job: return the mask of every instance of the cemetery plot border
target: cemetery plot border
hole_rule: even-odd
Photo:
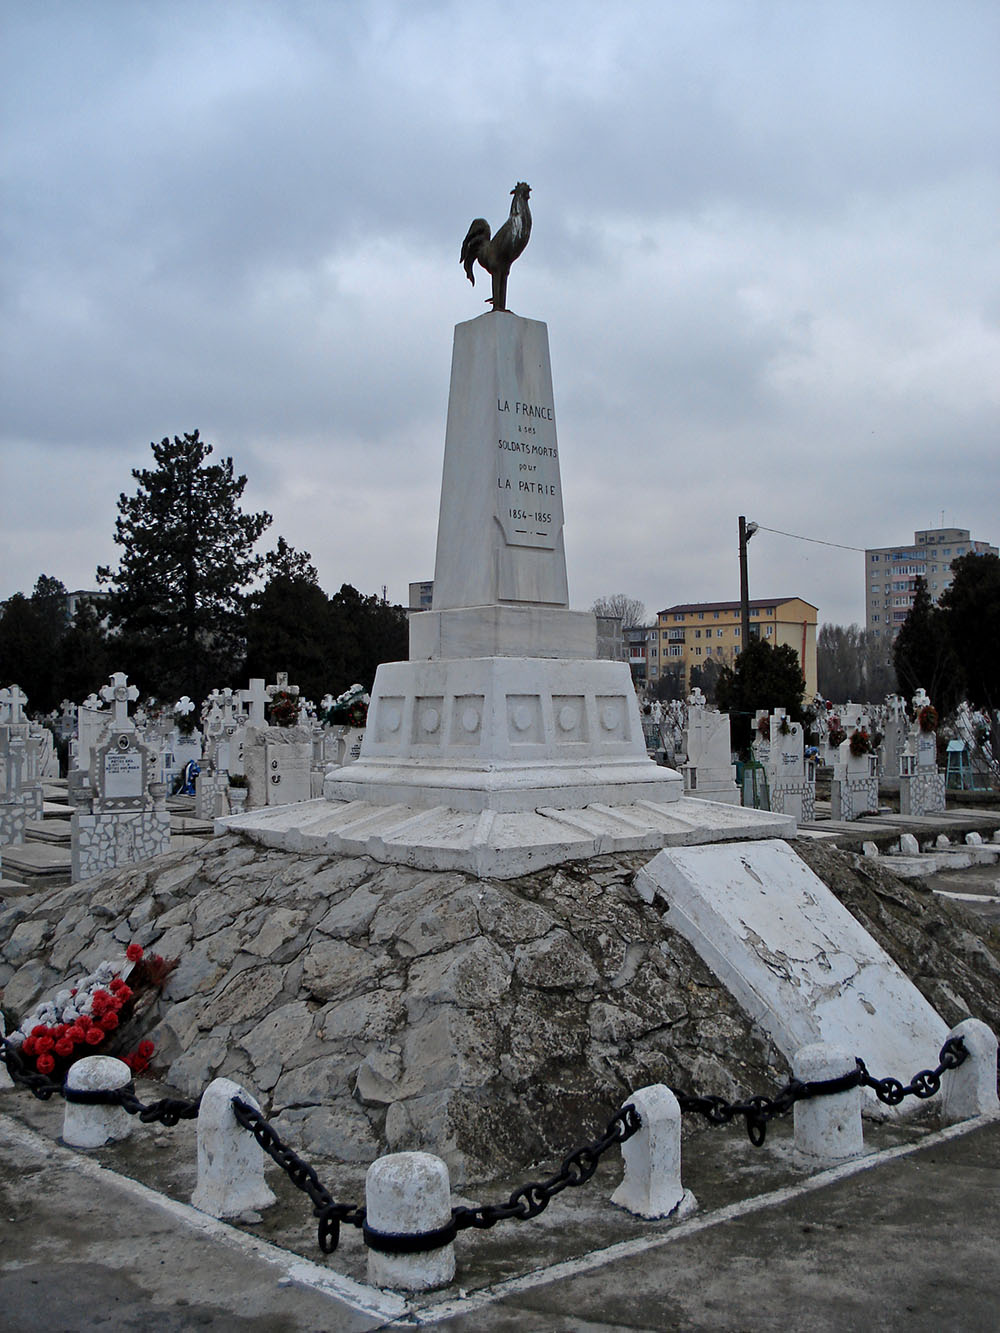
[[[338,1249],[341,1222],[361,1228],[367,1249],[390,1255],[422,1254],[449,1246],[461,1229],[487,1229],[504,1220],[530,1221],[544,1211],[551,1199],[566,1188],[582,1185],[592,1178],[603,1154],[615,1145],[622,1145],[640,1131],[644,1122],[635,1106],[628,1102],[609,1122],[602,1137],[571,1152],[553,1175],[515,1190],[504,1203],[476,1207],[456,1206],[444,1227],[410,1232],[382,1232],[367,1225],[365,1206],[335,1202],[313,1168],[283,1143],[264,1116],[238,1094],[230,1101],[235,1120],[286,1173],[294,1185],[309,1196],[318,1220],[318,1246],[325,1255]],[[841,1094],[863,1086],[871,1088],[882,1102],[893,1107],[910,1095],[926,1101],[941,1090],[943,1073],[958,1069],[970,1056],[963,1036],[951,1034],[942,1045],[936,1070],[921,1070],[905,1085],[895,1077],[874,1078],[858,1056],[853,1070],[839,1077],[806,1081],[792,1078],[775,1097],[755,1096],[732,1103],[721,1097],[674,1092],[681,1113],[701,1113],[712,1125],[725,1125],[742,1116],[752,1145],[763,1146],[769,1121],[787,1114],[798,1102]],[[40,1101],[59,1093],[67,1102],[82,1105],[118,1106],[144,1123],[157,1122],[170,1128],[183,1119],[197,1119],[203,1094],[194,1099],[166,1098],[147,1106],[136,1097],[132,1083],[113,1089],[75,1090],[28,1069],[16,1046],[5,1039],[0,1043],[0,1058],[15,1085],[25,1087]]]

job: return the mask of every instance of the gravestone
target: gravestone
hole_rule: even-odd
[[[248,689],[239,692],[240,699],[250,705],[250,716],[242,732],[242,760],[248,788],[247,811],[305,801],[311,799],[311,780],[312,740],[310,728],[300,726],[284,727],[267,725],[265,707],[279,692],[294,696],[299,694],[298,686],[289,686],[286,673],[278,673],[274,686],[267,686],[262,678],[251,679]]]
[[[731,805],[740,805],[740,792],[735,780],[735,766],[732,762],[732,751],[729,716],[707,707],[701,689],[694,689],[688,697],[688,708],[686,748],[687,759],[681,768],[687,795]],[[662,716],[662,708],[656,724],[658,731]]]
[[[103,700],[93,692],[77,709],[77,729],[76,742],[70,746],[70,770],[89,775],[93,748],[101,737],[107,723],[108,715],[104,708]],[[89,776],[85,780],[89,782]]]
[[[900,814],[920,816],[945,812],[946,804],[946,775],[937,766],[937,729],[926,730],[921,724],[922,711],[930,708],[930,699],[922,688],[917,691],[912,700],[914,719],[910,726],[906,746],[900,760]]]
[[[836,820],[853,821],[869,813],[878,813],[878,756],[874,753],[868,753],[857,756],[852,754],[850,749],[851,741],[847,739],[841,743],[831,785],[831,819]]]
[[[78,799],[71,817],[71,861],[73,882],[85,880],[108,869],[152,857],[170,849],[170,816],[165,804],[166,788],[158,781],[158,755],[142,741],[127,710],[139,695],[123,673],[115,673],[100,695],[111,707],[103,739],[92,750],[89,778],[89,799]]]
[[[793,816],[799,822],[812,822],[815,817],[815,762],[804,755],[804,733],[801,725],[790,720],[784,709],[776,708],[770,718],[770,740],[768,761],[766,766],[771,810]]]
[[[17,684],[0,690],[0,845],[19,845],[24,842],[26,822],[42,818],[43,795],[39,773],[38,742],[31,737],[31,727],[24,710],[28,699]]]

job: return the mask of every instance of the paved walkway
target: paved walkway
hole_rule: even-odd
[[[553,1233],[533,1223],[517,1230],[521,1275],[466,1296],[453,1292],[411,1303],[337,1275],[329,1264],[299,1258],[152,1192],[55,1143],[13,1117],[0,1114],[0,1180],[4,1241],[0,1257],[0,1301],[7,1333],[113,1331],[179,1333],[189,1329],[289,1333],[431,1325],[464,1333],[497,1330],[609,1333],[613,1330],[870,1330],[995,1330],[1000,1305],[1000,1120],[963,1125],[723,1207],[704,1211],[670,1229],[651,1226],[631,1239],[559,1262]]]

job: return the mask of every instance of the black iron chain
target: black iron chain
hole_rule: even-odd
[[[861,1084],[871,1088],[879,1100],[890,1106],[896,1106],[911,1094],[923,1101],[935,1095],[941,1088],[941,1076],[944,1072],[958,1068],[968,1056],[962,1037],[949,1037],[943,1045],[939,1054],[939,1063],[936,1069],[919,1071],[907,1086],[891,1076],[877,1080],[870,1075],[862,1059],[856,1058]]]
[[[47,1076],[29,1069],[17,1046],[4,1038],[0,1050],[0,1056],[13,1082],[18,1085],[27,1088],[38,1100],[47,1101],[55,1094],[62,1094],[63,1088],[61,1083],[50,1080]]]
[[[364,1206],[336,1203],[326,1188],[322,1185],[314,1168],[297,1156],[294,1151],[286,1146],[260,1112],[238,1096],[231,1101],[235,1118],[241,1126],[251,1132],[260,1146],[285,1172],[296,1187],[306,1193],[313,1204],[313,1211],[318,1220],[318,1245],[325,1255],[335,1251],[339,1242],[341,1223],[363,1228],[365,1217]]]
[[[929,1098],[940,1090],[942,1073],[958,1067],[968,1056],[962,1037],[949,1037],[941,1049],[938,1069],[920,1071],[906,1087],[895,1078],[873,1079],[861,1059],[856,1057],[856,1069],[836,1079],[804,1082],[793,1078],[772,1098],[760,1096],[732,1103],[719,1096],[697,1096],[674,1090],[682,1113],[701,1113],[714,1125],[727,1125],[740,1116],[744,1117],[749,1140],[755,1147],[764,1144],[768,1122],[786,1114],[798,1101],[845,1092],[856,1086],[869,1086],[886,1105],[896,1105],[911,1094],[923,1099]]]
[[[144,1123],[156,1122],[171,1128],[182,1119],[197,1119],[202,1095],[193,1100],[174,1098],[165,1098],[146,1106],[137,1097],[132,1083],[117,1089],[81,1090],[50,1080],[46,1076],[30,1070],[16,1047],[5,1039],[0,1055],[15,1083],[28,1089],[38,1100],[48,1100],[56,1093],[69,1103],[85,1105],[117,1105]]]
[[[582,1185],[593,1176],[603,1154],[613,1146],[623,1144],[641,1128],[640,1115],[630,1102],[612,1118],[601,1138],[574,1151],[564,1159],[558,1171],[543,1181],[528,1183],[512,1193],[505,1203],[494,1205],[485,1205],[477,1208],[461,1207],[453,1209],[453,1218],[456,1230],[468,1228],[485,1229],[507,1219],[523,1221],[536,1217],[545,1209],[552,1198],[566,1188]]]

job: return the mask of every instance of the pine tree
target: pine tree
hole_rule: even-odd
[[[183,693],[202,699],[209,688],[234,678],[242,663],[246,589],[263,564],[263,557],[253,555],[253,547],[272,520],[268,513],[245,514],[238,505],[248,478],[235,475],[231,457],[209,465],[212,448],[196,432],[151,445],[157,467],[132,471],[138,486],[134,496],[120,495],[114,541],[124,549],[119,569],[99,568],[98,580],[112,585],[107,608],[123,667],[144,691],[161,699]]]
[[[266,580],[263,588],[253,598],[247,621],[247,645],[246,676],[273,680],[279,670],[287,672],[291,682],[300,687],[302,697],[318,701],[332,687],[334,675],[331,669],[331,620],[329,599],[318,585],[317,574],[308,552],[298,552],[279,536],[277,548],[265,556]]]
[[[924,688],[942,716],[953,709],[960,698],[959,663],[953,651],[944,614],[931,600],[925,580],[918,576],[915,581],[914,600],[893,643],[893,659],[900,693],[908,699],[920,688]]]
[[[27,693],[32,713],[47,712],[59,701],[59,682],[57,678],[57,656],[67,628],[66,589],[59,580],[43,574],[38,577],[30,598],[18,592],[4,603],[0,615],[0,685],[17,684]]]
[[[805,682],[797,653],[788,645],[772,646],[763,639],[753,639],[737,657],[733,667],[723,666],[716,684],[716,703],[721,712],[729,713],[731,734],[734,746],[740,752],[748,751],[752,738],[752,714],[760,709],[784,708],[792,720],[807,724],[809,719],[803,707]]]

